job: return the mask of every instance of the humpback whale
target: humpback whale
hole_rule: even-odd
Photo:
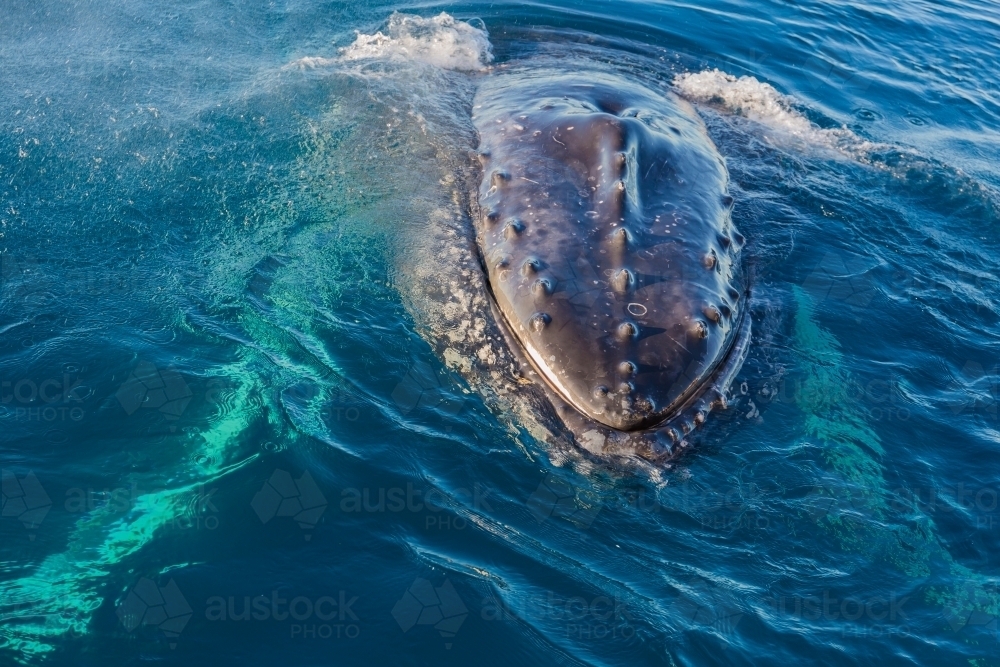
[[[746,280],[740,266],[740,251],[746,241],[732,224],[727,168],[693,107],[671,93],[600,72],[523,68],[485,76],[473,102],[473,121],[479,137],[479,191],[470,197],[478,250],[496,320],[527,374],[539,385],[578,443],[595,454],[636,453],[648,459],[667,459],[687,444],[686,436],[715,408],[726,406],[726,390],[745,359],[750,338]]]

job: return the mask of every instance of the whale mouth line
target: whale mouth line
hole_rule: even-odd
[[[725,351],[701,378],[694,379],[683,393],[668,406],[662,419],[638,429],[624,430],[601,422],[580,410],[568,394],[567,390],[551,379],[556,375],[540,358],[540,352],[523,343],[513,334],[513,328],[497,301],[492,284],[488,277],[481,253],[477,247],[476,251],[484,277],[485,288],[489,298],[489,306],[508,347],[516,358],[531,368],[549,399],[557,398],[574,411],[577,420],[567,420],[563,413],[564,421],[584,421],[590,429],[606,430],[613,433],[632,436],[654,433],[671,428],[674,422],[687,420],[687,424],[682,423],[672,438],[677,440],[697,425],[696,416],[700,411],[706,414],[717,407],[726,408],[725,392],[740,369],[748,353],[752,334],[752,321],[749,311],[752,290],[750,285],[744,290],[745,305],[737,314],[733,333],[730,337]],[[712,393],[716,395],[698,405],[700,399]]]

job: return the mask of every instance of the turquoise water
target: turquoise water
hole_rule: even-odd
[[[222,3],[212,0],[169,6],[141,1],[104,3],[8,2],[0,9],[0,373],[0,651],[4,664],[666,664],[995,664],[1000,662],[1000,528],[999,289],[1000,11],[991,2],[705,2],[404,5],[318,2]],[[560,444],[532,410],[448,351],[450,268],[460,266],[464,217],[457,197],[476,141],[469,116],[477,84],[493,68],[528,58],[597,65],[671,89],[693,102],[730,169],[736,225],[748,238],[744,259],[753,277],[754,340],[730,404],[691,439],[692,451],[664,470],[602,463]]]

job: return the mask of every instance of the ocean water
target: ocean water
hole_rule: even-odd
[[[1000,663],[1000,342],[1000,73],[1000,9],[983,0],[595,2],[413,4],[321,2],[12,2],[0,6],[0,650],[3,664],[334,665],[619,665],[855,664],[988,665]],[[749,240],[743,258],[752,278],[753,342],[726,409],[692,436],[690,452],[662,469],[602,461],[559,444],[515,392],[498,393],[447,345],[469,230],[461,196],[477,141],[470,117],[477,85],[497,71],[532,58],[572,69],[589,66],[672,91],[693,103],[730,170],[734,222]]]

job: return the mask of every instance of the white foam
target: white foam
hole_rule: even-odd
[[[422,62],[446,69],[469,71],[483,71],[493,59],[492,48],[486,30],[458,20],[444,12],[435,17],[425,18],[419,16],[395,13],[389,18],[386,29],[387,35],[380,31],[371,35],[358,32],[355,42],[349,46],[339,49],[341,58],[348,61],[368,59],[399,59]]]
[[[820,128],[795,108],[796,100],[791,96],[782,94],[771,85],[760,81],[751,76],[737,77],[716,69],[693,73],[686,73],[676,76],[673,83],[682,95],[694,101],[721,106],[726,110],[760,123],[773,131],[769,138],[784,143],[803,143],[809,146],[818,146],[836,150],[860,160],[878,145],[863,139],[847,128]]]

